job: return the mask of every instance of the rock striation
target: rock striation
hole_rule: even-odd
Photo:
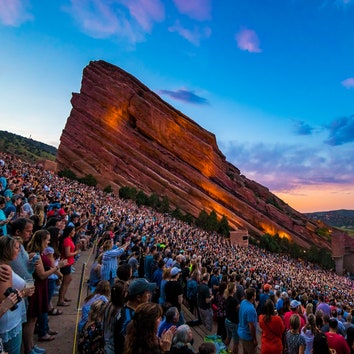
[[[116,191],[122,186],[133,186],[149,195],[154,192],[162,196],[167,196],[171,204],[197,217],[204,208],[208,213],[213,209],[220,218],[223,214],[228,218],[230,226],[235,229],[247,229],[250,235],[257,236],[269,233],[286,237],[307,248],[314,244],[320,247],[330,248],[330,242],[317,235],[318,224],[292,208],[273,194],[265,187],[243,176],[237,168],[228,162],[217,146],[215,136],[163,100],[133,76],[118,67],[103,61],[93,61],[84,69],[80,93],[74,93],[71,100],[72,109],[61,136],[61,140],[57,155],[58,170],[68,168],[80,176],[91,174],[97,178],[100,188],[109,185]]]

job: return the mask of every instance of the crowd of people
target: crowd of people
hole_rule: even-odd
[[[215,233],[210,233],[144,206],[138,207],[135,203],[56,175],[40,166],[33,166],[7,154],[0,153],[0,335],[6,352],[31,354],[46,352],[33,341],[35,331],[39,341],[53,341],[57,333],[49,328],[47,316],[60,316],[70,303],[67,294],[76,260],[83,251],[95,246],[95,260],[90,272],[89,285],[91,292],[84,302],[80,329],[79,349],[84,353],[194,353],[191,326],[203,324],[210,332],[216,325],[217,333],[231,352],[237,353],[241,345],[244,353],[255,353],[257,347],[264,353],[282,353],[284,349],[289,353],[316,353],[319,345],[326,345],[340,353],[353,352],[353,332],[354,285],[350,279],[305,261],[285,255],[273,254],[251,245],[244,247],[230,244],[229,240]],[[212,343],[204,343],[198,353],[212,353],[217,350]],[[183,303],[195,316],[196,320],[186,324]],[[261,343],[256,340],[258,330],[262,331]],[[57,289],[59,294],[55,305],[53,294]]]

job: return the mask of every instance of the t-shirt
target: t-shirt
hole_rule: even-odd
[[[66,247],[70,247],[70,253],[74,253],[75,251],[75,246],[71,238],[72,237],[66,237],[63,242],[62,251],[62,257],[68,261],[67,265],[73,265],[74,263],[74,256],[66,257],[65,254],[65,249]]]
[[[239,314],[239,324],[237,332],[240,338],[247,341],[253,340],[252,339],[251,333],[249,327],[249,323],[254,323],[255,329],[257,326],[257,315],[256,310],[253,304],[245,299],[241,302],[241,304]]]
[[[210,294],[210,290],[207,284],[203,283],[199,285],[198,290],[198,307],[204,310],[206,310],[210,308],[211,306],[211,302],[206,302],[206,299],[209,299],[211,295]]]
[[[344,337],[336,333],[335,333],[328,332],[324,334],[327,336],[329,346],[331,349],[335,349],[337,354],[350,354],[350,349]]]
[[[181,305],[178,300],[179,295],[183,295],[183,291],[182,287],[178,281],[168,281],[165,286],[165,290],[166,302],[169,302],[179,310],[179,313],[181,310]]]
[[[289,330],[286,334],[286,341],[288,350],[288,354],[298,354],[299,352],[299,347],[302,346],[306,346],[306,342],[304,337],[300,334],[294,334]]]
[[[235,297],[231,296],[229,296],[226,300],[226,318],[233,323],[239,324],[239,309],[237,308],[239,304]]]

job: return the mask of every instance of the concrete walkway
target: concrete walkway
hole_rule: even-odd
[[[76,353],[77,351],[74,345],[75,341],[77,322],[81,317],[80,307],[77,304],[81,304],[87,295],[87,280],[89,276],[90,267],[94,259],[94,255],[92,249],[82,252],[80,257],[74,266],[75,270],[73,274],[73,280],[70,285],[67,294],[67,298],[72,300],[69,307],[58,307],[58,309],[62,310],[64,314],[57,316],[49,316],[49,325],[50,329],[59,332],[54,341],[48,342],[36,342],[37,345],[47,350],[47,354],[65,354]],[[83,281],[82,293],[80,297],[80,281],[84,264],[86,264]],[[53,296],[53,303],[56,308],[57,297]],[[37,335],[34,335],[35,341],[37,340]]]

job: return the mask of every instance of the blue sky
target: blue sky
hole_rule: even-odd
[[[71,109],[70,101],[72,92],[79,92],[83,68],[92,60],[105,60],[122,68],[136,77],[168,102],[215,135],[220,149],[229,161],[239,168],[245,176],[264,185],[296,209],[305,212],[354,208],[354,0],[106,0],[0,0],[0,110],[1,130],[5,130],[58,146],[61,133]]]

